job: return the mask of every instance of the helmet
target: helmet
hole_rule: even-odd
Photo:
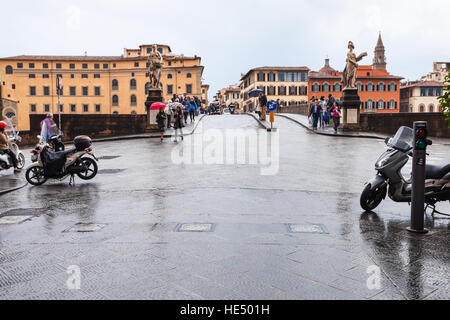
[[[53,114],[51,113],[47,113],[46,116],[48,118],[53,117]]]
[[[7,123],[3,121],[0,121],[0,129],[3,129],[7,127]]]

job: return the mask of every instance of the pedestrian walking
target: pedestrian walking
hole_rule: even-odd
[[[183,110],[184,120],[185,124],[187,124],[187,120],[189,115],[189,109],[190,105],[188,99],[189,98],[184,98],[182,103],[183,105]]]
[[[170,99],[166,108],[165,107],[165,112],[167,119],[167,129],[169,129],[173,126],[171,126],[171,121],[173,114],[173,109],[172,111],[171,104],[174,102],[171,100]]]
[[[196,111],[198,110],[198,106],[197,105],[194,101],[189,98],[188,97],[189,105],[189,112],[191,123],[195,121],[195,119]]]
[[[261,114],[260,119],[261,117],[261,121],[266,121],[266,115],[267,101],[268,103],[266,95],[262,93],[260,93],[259,98],[259,103],[261,110]]]
[[[327,110],[326,108],[326,104],[325,97],[323,96],[321,96],[320,101],[320,103],[319,101],[322,110],[320,114],[320,126],[323,127],[324,127],[326,123],[325,120],[325,115]]]
[[[337,130],[340,124],[340,119],[341,115],[338,107],[337,102],[334,102],[331,114],[333,118],[334,130],[336,134],[337,132]]]
[[[165,111],[165,108],[160,108],[158,113],[156,117],[156,121],[158,126],[159,131],[161,135],[161,142],[163,142],[166,124],[166,119],[167,119]]]
[[[183,117],[184,117],[182,108],[180,107],[182,106],[178,106],[175,111],[174,114],[175,123],[174,125],[175,135],[174,142],[177,142],[178,132],[178,130],[180,130],[181,138],[181,140],[184,140],[183,133],[182,129],[184,125],[183,124]]]
[[[309,118],[313,120],[312,121],[313,129],[316,130],[318,126],[318,122],[320,118],[320,115],[322,111],[322,109],[320,105],[319,100],[316,100],[315,104],[311,107],[309,115]]]

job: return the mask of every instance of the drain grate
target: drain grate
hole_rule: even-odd
[[[98,170],[98,174],[116,174],[124,171],[127,169],[100,169],[102,170]]]
[[[102,229],[106,226],[106,224],[90,223],[78,223],[73,226],[63,231],[64,232],[79,232],[83,233],[88,232],[96,232]]]
[[[100,160],[110,160],[119,158],[122,156],[102,156],[97,158]]]
[[[178,224],[175,230],[177,232],[214,232],[215,228],[215,224],[209,223],[186,223],[182,224]]]
[[[287,232],[292,233],[300,233],[319,234],[328,234],[328,232],[324,225],[320,224],[286,224]]]
[[[14,216],[4,216],[0,217],[0,225],[7,225],[18,224],[26,221],[29,220],[35,216],[26,216],[16,215]]]

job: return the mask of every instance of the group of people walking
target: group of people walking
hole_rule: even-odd
[[[202,106],[201,100],[195,96],[194,98],[183,96],[178,96],[174,94],[173,98],[167,104],[166,108],[161,108],[158,114],[157,113],[156,121],[158,125],[159,131],[161,134],[161,142],[163,142],[165,130],[167,129],[174,128],[175,132],[175,143],[178,139],[178,130],[181,134],[181,138],[183,141],[183,134],[182,129],[188,122],[189,117],[191,123],[195,121],[195,117],[199,114],[199,110]]]
[[[318,126],[322,127],[329,126],[332,118],[334,130],[336,133],[340,123],[341,114],[338,103],[330,93],[326,101],[324,95],[318,100],[315,96],[311,100],[311,106],[309,114],[309,118],[312,123],[313,129],[316,130]]]

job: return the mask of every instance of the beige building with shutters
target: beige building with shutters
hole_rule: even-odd
[[[305,67],[260,67],[249,70],[246,74],[242,75],[240,82],[240,98],[242,102],[244,112],[255,109],[258,98],[253,98],[249,97],[249,92],[253,89],[262,89],[266,94],[268,101],[273,100],[278,101],[281,105],[286,106],[308,101],[308,76],[309,68]]]
[[[56,79],[58,75],[62,75],[63,87],[61,98],[61,113],[86,114],[147,114],[144,103],[147,95],[148,79],[147,75],[148,65],[147,61],[153,45],[142,45],[137,49],[125,49],[121,56],[90,56],[86,54],[82,56],[36,56],[24,55],[5,58],[0,58],[0,82],[2,98],[14,101],[17,105],[16,118],[19,130],[29,130],[29,113],[44,114],[48,112],[58,113],[58,97],[56,85]],[[164,63],[161,79],[163,86],[163,96],[166,103],[174,94],[201,97],[202,91],[201,79],[204,69],[199,56],[189,57],[173,54],[169,46],[157,44],[157,50],[163,55]]]

